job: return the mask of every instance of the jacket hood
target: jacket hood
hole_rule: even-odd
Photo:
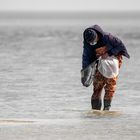
[[[90,27],[85,30],[90,29],[92,29],[99,33],[101,36],[104,36],[105,33],[99,25],[94,25]]]

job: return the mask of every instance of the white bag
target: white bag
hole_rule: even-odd
[[[100,58],[102,57],[99,58],[98,69],[101,74],[105,77],[108,78],[112,78],[116,77],[119,73],[119,63],[118,59],[114,56],[109,56],[105,59]]]

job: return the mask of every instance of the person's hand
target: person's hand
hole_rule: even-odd
[[[109,56],[108,53],[106,53],[102,55],[101,58],[104,59],[105,59]]]

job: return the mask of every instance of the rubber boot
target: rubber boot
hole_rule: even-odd
[[[104,100],[104,109],[102,110],[110,110],[111,106],[111,100]]]
[[[92,109],[101,110],[101,106],[102,104],[100,99],[91,99],[91,103]]]

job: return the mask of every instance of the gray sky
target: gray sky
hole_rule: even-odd
[[[133,10],[131,11],[139,10],[140,12],[140,0],[0,0],[0,10],[13,10],[18,11],[16,10],[27,11],[65,11],[93,11],[91,10],[106,11],[114,10],[123,11],[128,11]]]

